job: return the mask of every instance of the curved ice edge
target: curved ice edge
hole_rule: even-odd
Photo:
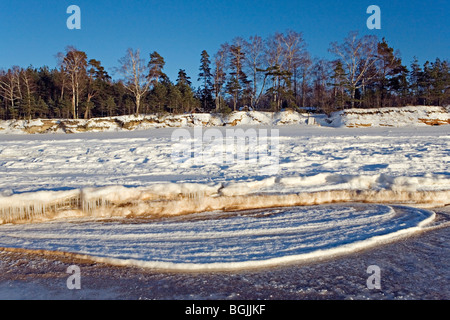
[[[414,209],[429,217],[423,220],[416,226],[383,235],[378,236],[329,249],[322,249],[307,253],[274,258],[264,260],[235,262],[198,264],[194,263],[176,263],[152,261],[146,261],[131,259],[123,259],[91,256],[95,262],[100,262],[118,266],[132,266],[152,269],[172,271],[227,271],[264,268],[277,266],[292,263],[307,262],[315,260],[341,256],[362,250],[393,242],[412,235],[418,232],[423,231],[425,226],[433,221],[436,216],[435,212],[422,209]]]
[[[156,271],[175,272],[217,272],[234,271],[266,268],[286,265],[294,263],[305,263],[342,256],[373,248],[400,240],[426,230],[427,225],[433,222],[436,217],[436,213],[430,210],[414,208],[405,206],[397,206],[395,207],[414,211],[421,214],[424,218],[415,226],[382,235],[376,236],[366,239],[328,249],[321,249],[307,253],[260,260],[232,262],[204,263],[177,263],[158,261],[148,261],[133,259],[126,259],[105,257],[73,252],[18,248],[0,248],[0,250],[20,252],[37,253],[48,255],[64,256],[120,267],[138,267]]]

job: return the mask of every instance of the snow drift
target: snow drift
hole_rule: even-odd
[[[57,133],[72,133],[118,131],[143,130],[159,128],[188,127],[200,126],[204,127],[250,125],[265,125],[269,126],[286,125],[310,125],[336,127],[392,127],[438,125],[450,124],[450,116],[448,110],[442,107],[428,106],[409,106],[398,108],[363,109],[350,109],[334,113],[328,117],[323,114],[313,114],[301,113],[291,110],[278,112],[240,111],[234,112],[228,115],[199,113],[195,114],[165,115],[120,116],[85,120],[81,119],[77,120],[65,119],[54,120],[50,119],[26,120],[16,120],[0,121],[0,134],[18,134]]]
[[[227,115],[203,113],[175,115],[159,115],[121,116],[102,118],[95,118],[86,120],[82,119],[75,120],[71,119],[63,119],[53,120],[49,119],[25,120],[16,120],[0,121],[0,133],[20,134],[53,133],[72,133],[95,132],[121,131],[142,130],[161,128],[194,127],[199,126],[203,127],[226,126],[251,125],[280,125],[299,124],[304,125],[311,123],[309,115],[291,111],[286,111],[275,113],[269,112],[245,111],[239,111]]]
[[[450,124],[450,114],[446,108],[433,106],[407,106],[409,107],[395,108],[365,109],[350,109],[334,113],[328,120],[330,126],[337,127],[401,127],[408,126],[445,125]]]
[[[172,216],[211,211],[232,211],[278,207],[301,206],[345,202],[388,203],[406,204],[432,207],[450,204],[450,179],[446,176],[438,175],[426,177],[390,177],[383,175],[364,176],[354,175],[319,174],[308,177],[288,177],[280,178],[272,177],[257,181],[235,182],[216,184],[190,183],[156,183],[147,187],[130,188],[122,186],[113,186],[98,188],[85,188],[66,191],[41,191],[0,197],[0,223],[31,222],[66,217],[151,217]],[[304,190],[306,185],[310,191]]]

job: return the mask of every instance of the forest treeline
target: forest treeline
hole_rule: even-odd
[[[238,37],[223,45],[211,55],[205,50],[199,53],[199,73],[192,76],[197,78],[198,87],[194,88],[190,77],[183,68],[179,70],[177,79],[171,80],[164,72],[165,60],[157,51],[150,53],[148,59],[137,49],[128,49],[114,70],[118,77],[114,81],[99,60],[88,58],[86,53],[74,47],[68,47],[57,55],[57,67],[51,69],[46,66],[25,68],[14,66],[6,70],[0,70],[0,119],[69,118],[85,118],[137,114],[171,113],[175,114],[197,112],[226,113],[243,108],[266,111],[278,111],[285,108],[297,110],[314,110],[327,113],[347,108],[374,108],[410,105],[434,105],[445,106],[450,104],[450,60],[427,61],[421,66],[416,58],[408,65],[404,64],[398,51],[391,47],[386,40],[372,35],[361,36],[356,32],[350,32],[343,41],[330,43],[329,51],[334,58],[330,60],[311,57],[301,33],[289,30],[283,33],[278,32],[264,39],[256,35],[246,39]]]

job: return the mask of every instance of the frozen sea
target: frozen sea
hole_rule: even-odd
[[[449,299],[449,270],[447,263],[449,256],[448,202],[450,189],[450,139],[448,127],[339,129],[301,126],[277,127],[276,141],[278,160],[275,172],[254,159],[224,163],[204,152],[201,163],[178,157],[174,162],[173,129],[64,135],[3,135],[0,142],[0,212],[3,223],[0,227],[1,264],[0,298],[39,299],[397,299]],[[70,264],[81,265],[83,289],[76,292],[66,290],[66,270]],[[381,271],[381,289],[368,289],[366,283],[369,265],[377,265]],[[186,141],[196,148],[196,129],[189,128],[185,131],[193,138]],[[215,133],[226,132],[226,128],[216,128]],[[245,127],[256,130],[275,128]]]
[[[319,260],[307,263],[297,263],[268,268],[227,272],[164,272],[135,267],[118,267],[90,261],[61,257],[0,251],[0,299],[55,300],[99,300],[273,300],[450,300],[450,270],[448,263],[450,256],[450,229],[446,227],[415,235],[390,244],[356,252],[348,255]],[[66,284],[69,275],[65,273],[67,268],[74,264],[79,265],[81,272],[81,290],[68,290]],[[380,289],[369,289],[366,282],[370,275],[366,269],[373,264],[380,267]]]

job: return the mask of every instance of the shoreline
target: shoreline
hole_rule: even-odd
[[[25,253],[0,251],[0,300],[261,300],[390,300],[445,300],[450,299],[449,281],[450,277],[450,269],[447,262],[450,258],[450,226],[422,232],[399,241],[341,256],[305,263],[296,263],[255,270],[245,270],[230,272],[163,272],[137,267],[119,267],[71,257],[42,255],[38,253]],[[71,274],[66,273],[68,267],[75,264],[81,268],[81,290],[71,290],[67,289],[67,280]],[[366,268],[371,265],[378,265],[381,271],[381,289],[368,289],[366,282],[369,276]]]

